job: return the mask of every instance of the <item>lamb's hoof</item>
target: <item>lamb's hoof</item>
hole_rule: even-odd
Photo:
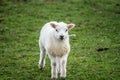
[[[43,70],[43,67],[38,68],[41,70]]]
[[[61,80],[66,80],[65,77],[61,77]]]
[[[58,80],[56,78],[52,78],[52,80]]]
[[[43,70],[43,66],[41,65],[39,66],[38,64],[39,69],[42,70]]]

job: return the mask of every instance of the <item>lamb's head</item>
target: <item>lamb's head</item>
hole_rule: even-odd
[[[71,24],[67,24],[63,22],[56,23],[52,23],[52,21],[50,24],[51,26],[54,30],[54,35],[56,39],[61,40],[66,40],[64,39],[68,38],[68,31],[74,27],[76,25],[72,23]]]

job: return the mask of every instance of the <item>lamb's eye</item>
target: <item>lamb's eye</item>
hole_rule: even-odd
[[[65,32],[69,31],[67,30],[67,28]]]
[[[57,28],[56,31],[57,32],[58,32]]]

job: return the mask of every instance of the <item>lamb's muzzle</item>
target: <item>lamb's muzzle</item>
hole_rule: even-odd
[[[64,39],[64,35],[60,35],[60,39],[63,40]]]

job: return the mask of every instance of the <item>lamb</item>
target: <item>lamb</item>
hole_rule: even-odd
[[[53,21],[46,23],[42,28],[39,39],[40,53],[39,68],[42,69],[44,68],[45,64],[45,58],[47,53],[49,57],[51,62],[51,76],[52,80],[57,80],[58,76],[57,74],[60,73],[60,76],[61,80],[65,80],[66,76],[66,70],[67,58],[69,54],[70,50],[69,38],[68,31],[74,27],[76,25],[72,23],[71,24],[67,24],[63,22],[60,22]]]

